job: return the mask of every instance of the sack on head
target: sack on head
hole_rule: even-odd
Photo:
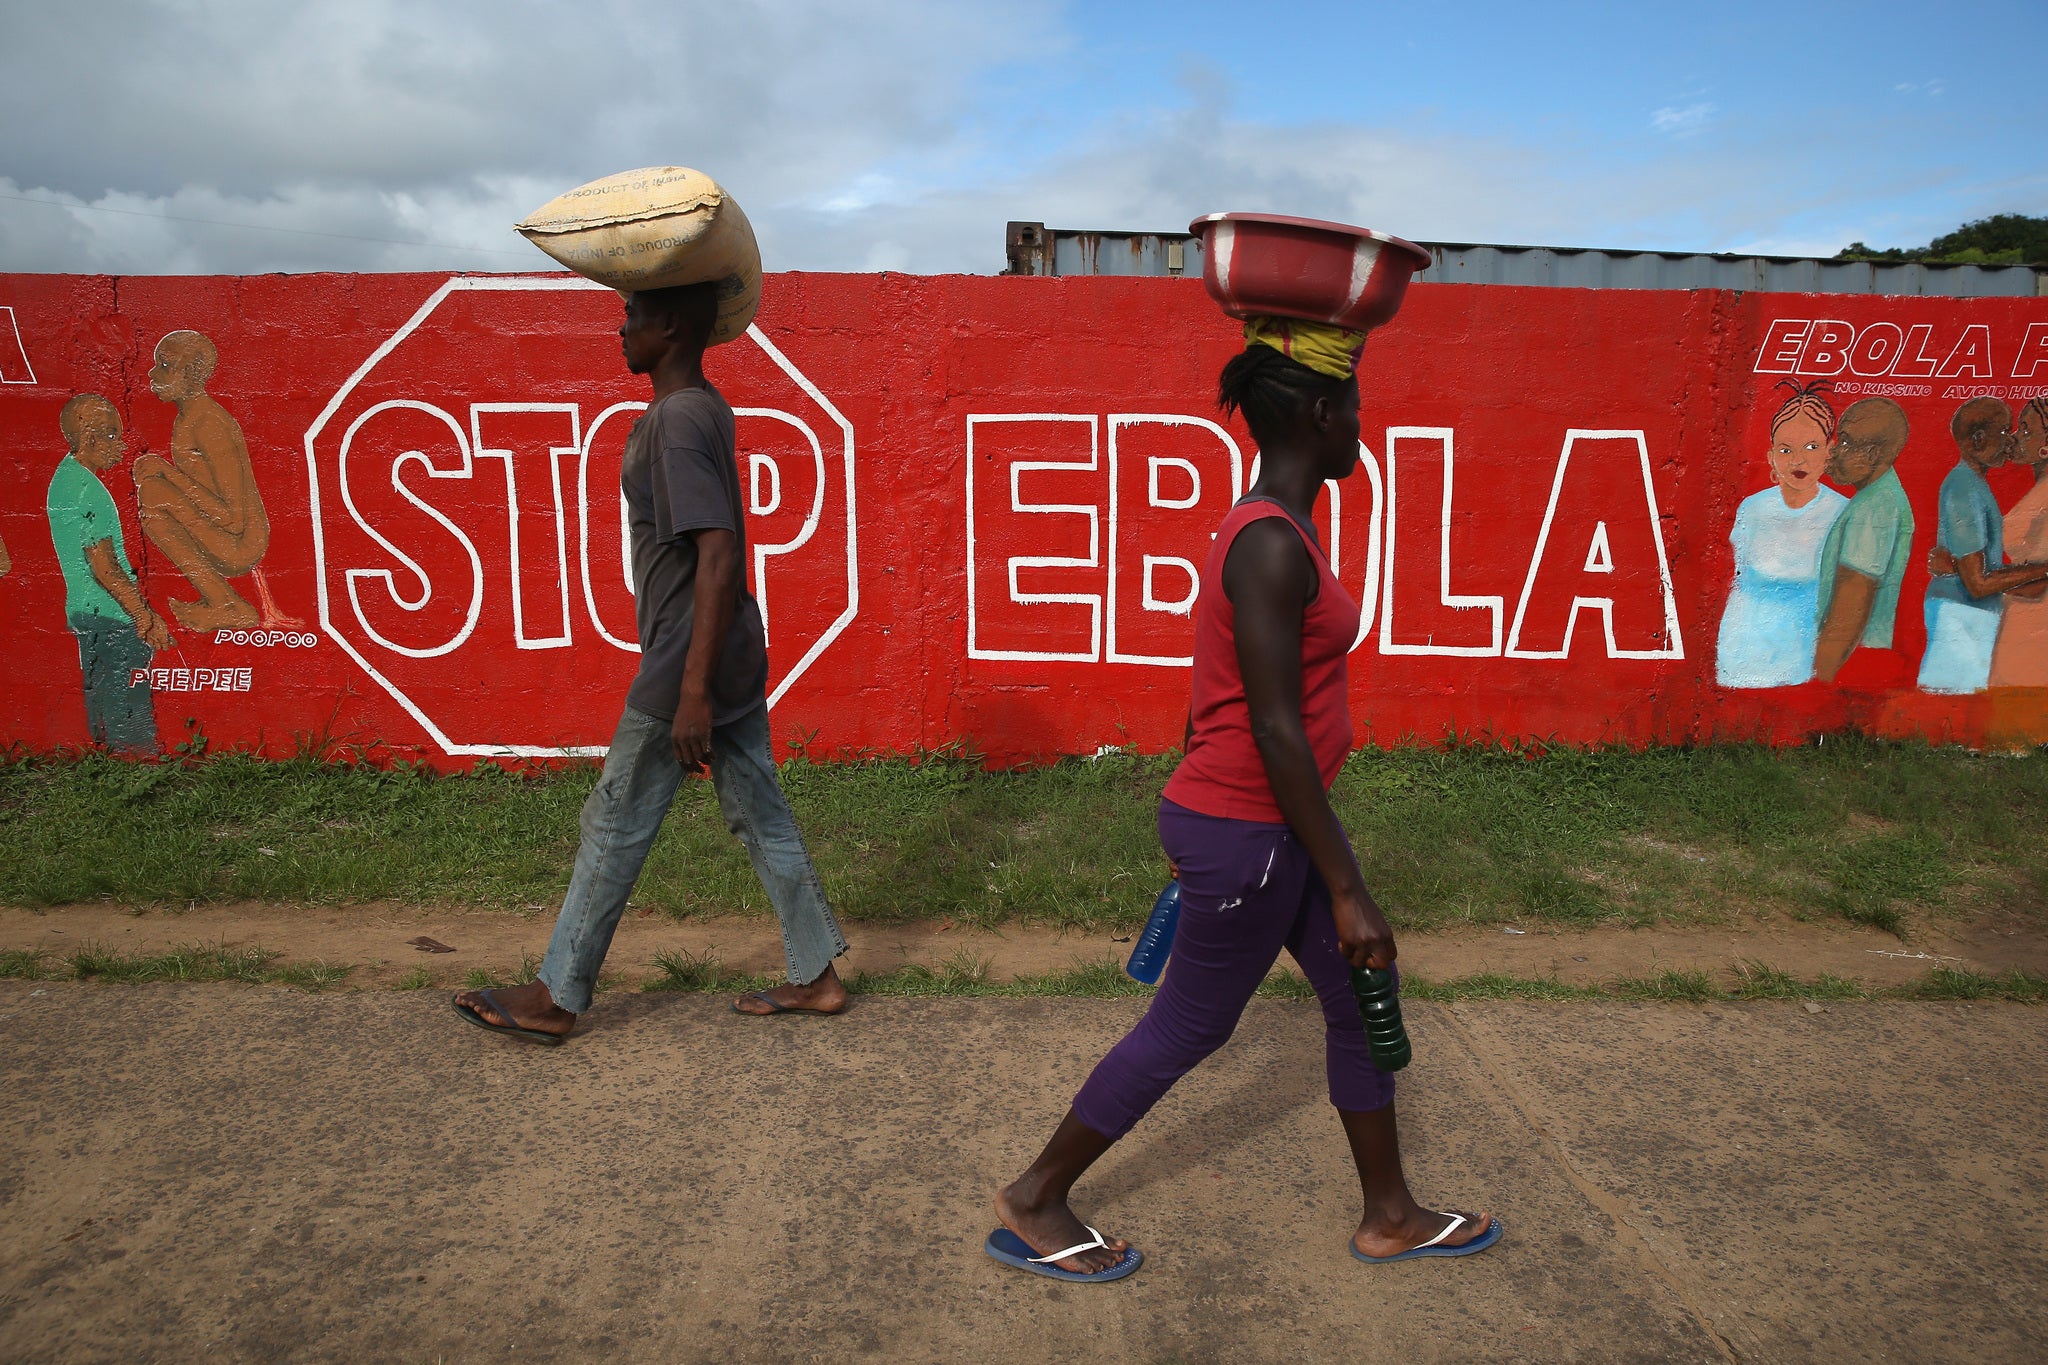
[[[514,227],[548,256],[579,274],[625,293],[718,281],[720,310],[710,343],[730,341],[744,333],[758,309],[761,289],[760,255],[751,226],[736,202],[710,177],[689,168],[669,166],[628,171],[597,180],[557,196]]]

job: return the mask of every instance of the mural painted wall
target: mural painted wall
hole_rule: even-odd
[[[2048,300],[1895,299],[1421,285],[1365,354],[1362,464],[1322,510],[1332,560],[1364,606],[1352,688],[1359,733],[1383,744],[1458,733],[1575,742],[1803,738],[1848,729],[2004,744],[2048,738],[2048,406]],[[647,391],[619,363],[617,296],[569,276],[328,276],[229,278],[0,277],[0,744],[155,752],[200,730],[216,745],[359,744],[455,766],[485,756],[589,754],[608,737],[636,658],[617,463]],[[706,365],[736,410],[756,590],[768,625],[775,730],[817,752],[907,750],[967,738],[1000,762],[1179,742],[1196,576],[1214,526],[1255,472],[1248,433],[1215,413],[1212,384],[1238,337],[1192,280],[771,275],[757,326]]]

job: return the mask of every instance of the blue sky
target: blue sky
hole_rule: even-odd
[[[16,138],[0,165],[0,270],[519,269],[541,264],[508,225],[561,188],[636,164],[694,164],[727,182],[756,221],[771,268],[997,271],[1008,218],[1092,228],[1172,228],[1212,209],[1259,209],[1352,220],[1423,239],[1826,255],[1858,237],[1874,245],[1917,245],[1967,219],[2005,210],[2048,215],[2048,100],[2041,75],[2044,2],[1948,5],[1418,6],[1099,3],[1021,7],[996,0],[583,0],[573,19],[548,0],[327,0],[280,11],[265,0],[77,0],[13,16],[0,63],[0,116]],[[177,106],[163,104],[166,68],[181,73]]]

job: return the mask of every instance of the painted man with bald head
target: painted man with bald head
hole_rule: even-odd
[[[1905,412],[1892,398],[1878,397],[1854,402],[1842,413],[1830,443],[1826,473],[1829,479],[1854,490],[1849,504],[1834,521],[1823,544],[1819,575],[1818,623],[1814,677],[1833,682],[1860,649],[1867,663],[1843,681],[1862,684],[1904,682],[1892,651],[1897,603],[1908,561],[1914,526],[1912,510],[1894,467],[1910,434]]]
[[[88,727],[92,741],[118,753],[155,753],[158,747],[148,669],[157,650],[170,647],[169,629],[142,596],[126,553],[118,509],[99,476],[120,462],[124,452],[123,426],[117,408],[103,396],[83,393],[70,399],[61,411],[58,424],[70,450],[54,470],[48,491],[47,510],[53,546],[64,579],[66,620],[78,640]]]
[[[144,533],[176,566],[198,594],[198,601],[172,599],[169,609],[184,628],[197,632],[300,624],[279,614],[258,568],[269,544],[270,528],[240,423],[205,390],[219,358],[211,340],[190,330],[170,332],[158,345],[148,379],[153,394],[177,408],[170,439],[170,459],[148,453],[136,459],[134,473]],[[229,580],[252,574],[263,611],[249,605]]]
[[[2048,577],[2048,563],[2007,564],[2003,539],[2003,514],[1984,474],[2005,462],[2011,452],[2013,420],[2008,405],[1993,396],[1964,401],[1950,420],[1959,460],[1940,486],[1937,561],[1925,597],[1927,644],[1918,679],[1921,690],[1940,693],[1975,693],[1987,688],[2007,592],[2027,591]]]

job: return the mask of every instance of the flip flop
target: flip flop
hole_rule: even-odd
[[[844,1005],[838,1010],[824,1010],[803,1006],[784,1005],[774,999],[766,990],[748,993],[735,1000],[732,1007],[734,1012],[753,1017],[766,1017],[740,1008],[741,1001],[755,1001],[767,1006],[766,1015],[785,1013],[809,1013],[832,1017],[844,1012]]]
[[[1465,1243],[1454,1246],[1439,1245],[1468,1221],[1468,1214],[1454,1213],[1449,1224],[1427,1242],[1394,1255],[1378,1257],[1366,1255],[1358,1250],[1354,1242],[1346,1240],[1354,1258],[1370,1264],[1381,1264],[1427,1257],[1459,1257],[1479,1253],[1498,1243],[1504,1234],[1504,1225],[1497,1219],[1492,1221],[1485,1232]]]
[[[1116,1262],[1098,1272],[1086,1273],[1065,1270],[1052,1263],[1084,1251],[1107,1246],[1105,1239],[1092,1227],[1086,1227],[1093,1240],[1041,1257],[1032,1254],[1034,1250],[1008,1227],[999,1227],[990,1233],[985,1245],[986,1254],[998,1261],[1040,1276],[1071,1282],[1092,1283],[1113,1281],[1131,1274],[1142,1264],[1143,1256],[1136,1248],[1128,1248]]]
[[[516,1037],[522,1040],[545,1046],[559,1046],[567,1035],[556,1034],[509,1025],[492,1023],[471,1007],[451,997],[451,1005],[462,1019],[491,1033]],[[512,1012],[500,1003],[490,989],[476,992],[482,1000],[508,1020],[513,1018]]]

